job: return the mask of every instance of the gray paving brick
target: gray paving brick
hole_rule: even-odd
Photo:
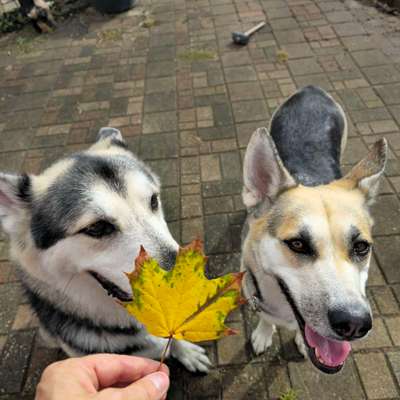
[[[18,332],[14,332],[9,336],[3,351],[2,356],[0,372],[0,394],[6,394],[19,393],[22,389],[23,381],[26,370],[27,370],[33,341],[35,335],[35,331],[22,331]]]
[[[343,372],[339,374],[330,376],[320,374],[310,362],[304,363],[299,363],[289,362],[289,372],[292,384],[298,394],[299,400],[314,399],[322,398],[325,399],[366,399],[357,376],[357,374],[354,363],[350,357],[346,362]]]

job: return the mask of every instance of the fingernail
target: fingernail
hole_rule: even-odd
[[[161,394],[164,394],[167,390],[169,386],[169,379],[167,375],[165,373],[161,372],[155,372],[155,373],[148,375],[148,377],[156,388]]]

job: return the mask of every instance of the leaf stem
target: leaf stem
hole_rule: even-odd
[[[160,371],[162,365],[166,357],[166,355],[170,346],[172,342],[172,336],[173,335],[169,336],[168,341],[165,347],[161,356],[160,363],[159,368],[158,366],[158,371]]]

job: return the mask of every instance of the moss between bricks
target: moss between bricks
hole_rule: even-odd
[[[296,391],[292,389],[289,389],[289,390],[280,396],[278,400],[296,400],[298,399]]]

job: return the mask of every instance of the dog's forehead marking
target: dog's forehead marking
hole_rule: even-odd
[[[33,195],[41,195],[46,192],[48,188],[52,185],[70,170],[73,165],[75,161],[69,158],[61,160],[44,170],[40,175],[33,177],[32,182]]]
[[[315,240],[320,242],[322,246],[329,242],[341,247],[340,254],[347,254],[346,246],[350,231],[355,227],[360,232],[360,236],[367,240],[371,240],[371,219],[365,207],[365,199],[359,190],[351,190],[341,185],[330,184],[314,187],[299,186],[283,193],[271,209],[264,212],[251,226],[251,235],[254,240],[261,240],[266,233],[282,240],[297,236],[302,229],[308,229]]]
[[[33,191],[34,199],[32,206],[32,220],[31,227],[32,235],[37,246],[42,249],[47,249],[66,236],[74,222],[87,211],[90,203],[90,191],[93,186],[100,182],[110,190],[127,197],[127,189],[128,185],[125,177],[128,171],[136,171],[146,177],[148,181],[156,184],[156,179],[148,169],[130,153],[115,153],[111,157],[107,151],[107,157],[87,152],[82,152],[71,156],[67,159],[63,160],[51,167],[40,176],[35,178],[38,183]]]

